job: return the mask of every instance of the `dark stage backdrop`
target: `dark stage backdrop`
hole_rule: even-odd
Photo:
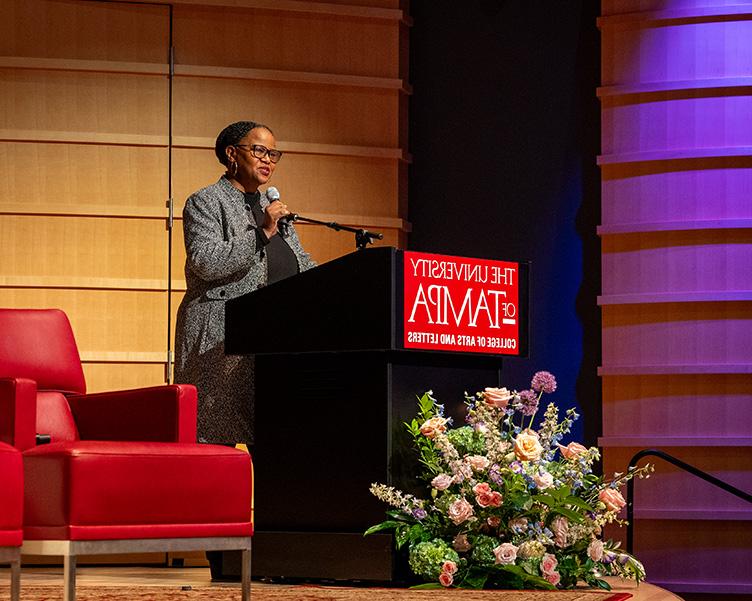
[[[600,245],[595,231],[600,219],[600,182],[596,159],[599,147],[599,105],[595,96],[599,78],[598,1],[472,0],[460,3],[413,0],[411,10],[414,20],[410,40],[412,97],[410,103],[410,151],[414,157],[409,173],[410,220],[413,227],[408,246],[415,251],[532,261],[531,350],[529,359],[506,359],[501,384],[520,389],[528,385],[532,372],[543,369],[555,373],[560,387],[554,397],[561,407],[579,405],[582,415],[574,435],[593,445],[600,430],[600,385],[596,372],[600,359],[600,314],[595,301],[600,289]]]

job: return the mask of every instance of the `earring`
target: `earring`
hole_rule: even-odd
[[[234,161],[231,164],[230,173],[234,178],[237,174],[238,170],[238,163]]]

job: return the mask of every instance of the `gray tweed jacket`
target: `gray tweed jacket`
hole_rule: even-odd
[[[263,246],[257,243],[256,223],[251,211],[246,207],[244,195],[223,176],[218,182],[196,192],[187,200],[183,213],[183,220],[186,255],[185,273],[187,290],[178,310],[176,329],[174,382],[195,384],[198,390],[198,437],[210,442],[253,443],[254,367],[253,356],[224,356],[224,331],[225,301],[255,290],[267,283],[267,257]],[[316,265],[303,249],[295,229],[290,226],[285,239],[295,254],[301,272]],[[262,192],[260,206],[265,207],[270,203]]]

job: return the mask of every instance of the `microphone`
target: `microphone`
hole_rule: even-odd
[[[297,214],[291,213],[278,219],[277,226],[280,233],[283,237],[287,237],[287,231],[289,223],[294,221],[298,218]],[[280,193],[276,187],[268,187],[266,191],[266,196],[270,203],[277,201],[280,201]]]
[[[280,200],[280,194],[277,188],[275,187],[268,187],[266,191],[266,193],[267,199],[271,202],[269,203]]]

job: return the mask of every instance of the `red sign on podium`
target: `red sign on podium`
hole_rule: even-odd
[[[491,354],[520,355],[519,292],[519,264],[514,262],[468,258],[404,251],[404,348]]]

